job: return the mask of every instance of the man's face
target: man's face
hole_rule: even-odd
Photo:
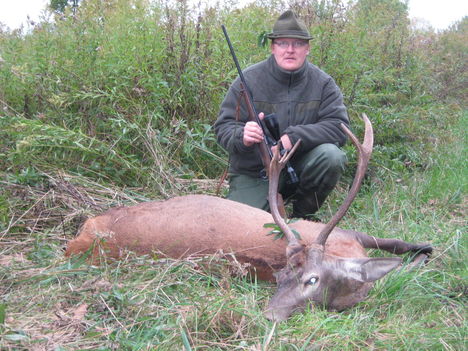
[[[274,56],[277,63],[280,67],[284,69],[289,71],[293,71],[298,69],[302,66],[305,61],[310,49],[309,42],[305,40],[289,38],[279,38],[273,40],[271,44],[271,51]]]

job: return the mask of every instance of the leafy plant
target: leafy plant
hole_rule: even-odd
[[[267,228],[272,228],[272,230],[266,235],[274,235],[274,240],[282,239],[284,236],[284,234],[279,226],[275,223],[267,223],[262,227]],[[301,238],[299,232],[293,228],[291,228],[291,230],[296,238],[301,241]],[[298,221],[298,219],[297,218],[293,218],[291,219],[287,219],[286,222],[288,224]]]

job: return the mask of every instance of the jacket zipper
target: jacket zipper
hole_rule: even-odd
[[[290,96],[292,80],[292,75],[291,73],[289,77],[288,88],[288,100],[287,117],[287,124],[285,125],[290,125],[291,123],[291,100]]]

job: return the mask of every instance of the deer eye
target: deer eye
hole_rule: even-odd
[[[308,285],[314,285],[318,282],[319,278],[315,276],[313,277],[312,277],[308,280],[307,280],[305,284]]]

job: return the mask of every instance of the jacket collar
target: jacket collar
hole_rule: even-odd
[[[307,59],[304,63],[298,70],[292,71],[284,70],[277,64],[275,58],[271,54],[267,61],[268,63],[268,67],[271,73],[275,79],[282,83],[288,84],[292,85],[300,81],[305,77],[308,64]]]

